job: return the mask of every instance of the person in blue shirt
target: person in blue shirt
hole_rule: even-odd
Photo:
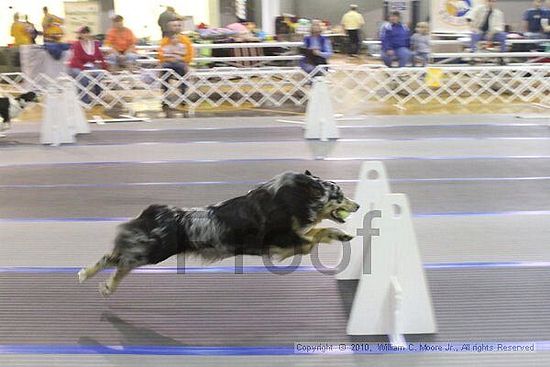
[[[389,22],[382,27],[380,36],[382,47],[382,58],[386,66],[391,67],[394,60],[398,60],[399,67],[404,67],[411,62],[412,54],[410,50],[410,32],[407,26],[401,23],[401,14],[397,11],[390,13]]]
[[[547,17],[547,13],[549,10],[543,8],[543,0],[533,0],[533,8],[526,10],[523,17],[524,23],[524,33],[527,38],[534,39],[542,39],[546,38],[541,21]]]
[[[311,35],[304,38],[304,45],[301,51],[304,57],[300,62],[300,66],[306,73],[311,73],[317,66],[327,64],[329,59],[333,53],[332,45],[329,39],[321,34],[321,22],[318,20],[313,20],[311,27]]]

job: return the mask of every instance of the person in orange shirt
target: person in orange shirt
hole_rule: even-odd
[[[188,65],[193,60],[193,46],[191,40],[186,36],[180,33],[182,25],[180,17],[168,23],[173,33],[173,35],[169,37],[164,37],[161,41],[159,51],[159,60],[163,69],[170,69],[182,77],[187,73],[189,69]],[[164,93],[166,93],[168,89],[169,78],[161,78],[165,81],[161,85]],[[185,94],[187,87],[186,81],[179,86],[181,94]],[[167,106],[163,101],[163,107]]]
[[[124,26],[123,22],[124,20],[122,16],[118,15],[113,18],[113,27],[108,32],[103,46],[109,47],[106,59],[109,64],[114,66],[116,65],[123,68],[129,66],[134,67],[138,58],[135,47],[136,39],[132,31],[128,28]]]
[[[50,14],[47,7],[43,7],[44,16],[42,22],[44,43],[49,43],[51,42],[55,43],[60,42],[64,34],[62,26],[64,22],[63,19],[52,14]]]

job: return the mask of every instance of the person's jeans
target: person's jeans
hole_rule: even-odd
[[[382,57],[383,61],[386,66],[391,67],[394,60],[398,60],[399,67],[404,67],[410,63],[412,55],[411,51],[406,47],[401,47],[393,50],[395,54],[391,56],[383,51]]]
[[[187,66],[184,62],[178,61],[176,62],[171,62],[163,63],[162,66],[163,69],[170,69],[174,71],[178,75],[181,77],[185,76],[188,70]],[[171,78],[167,77],[166,79],[163,78],[164,82],[161,84],[161,88],[164,94],[168,91],[168,85]],[[186,93],[187,88],[187,84],[183,81],[179,86],[180,93],[183,95]],[[164,73],[167,74],[167,72]]]
[[[550,35],[544,33],[534,32],[528,32],[524,33],[524,35],[527,39],[531,39],[535,40],[542,39],[546,39],[550,38]],[[539,44],[528,44],[529,49],[527,50],[534,51],[544,51],[545,48],[542,43],[537,43]]]
[[[414,52],[414,54],[412,58],[412,65],[416,67],[417,61],[420,61],[422,67],[425,67],[429,62],[430,53],[420,52]]]
[[[349,54],[352,55],[356,55],[360,53],[361,45],[360,37],[359,35],[360,29],[355,29],[357,30],[348,30],[346,31],[348,35],[349,43]]]
[[[75,68],[69,68],[69,75],[75,80],[80,77],[77,84],[77,94],[79,95],[84,92],[81,98],[82,102],[86,104],[90,104],[92,95],[99,96],[102,90],[98,83],[100,81],[102,73],[98,71],[91,71],[84,73],[81,69]],[[95,84],[93,86],[88,92],[87,88],[91,82]],[[82,77],[79,76],[82,74]]]
[[[486,40],[487,38],[487,34],[485,33],[479,32],[475,32],[471,34],[471,52],[476,52],[477,50],[477,43],[482,40]],[[504,32],[498,32],[493,34],[493,37],[491,41],[495,41],[499,42],[500,46],[500,51],[505,53],[507,48],[506,44],[507,34]]]
[[[134,53],[120,53],[114,52],[109,54],[106,58],[107,63],[110,65],[117,65],[123,67],[123,66],[134,65],[139,57],[139,55]]]

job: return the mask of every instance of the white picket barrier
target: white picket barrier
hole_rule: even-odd
[[[108,109],[117,106],[131,110],[134,98],[163,101],[173,108],[185,103],[191,112],[204,105],[215,107],[223,105],[260,107],[264,106],[275,107],[286,105],[303,106],[312,94],[310,84],[316,76],[323,75],[328,84],[335,112],[347,112],[362,108],[366,103],[388,103],[392,105],[405,106],[409,103],[426,104],[430,103],[466,105],[472,103],[539,103],[550,94],[550,65],[494,66],[457,67],[445,66],[435,68],[387,68],[376,65],[333,65],[320,67],[309,74],[298,68],[272,68],[226,69],[201,71],[195,70],[182,77],[167,69],[142,69],[140,73],[96,71],[82,72],[75,81],[81,83],[86,78],[87,85],[78,96],[80,105],[88,109],[98,105]],[[42,76],[39,84],[21,73],[0,74],[1,91],[5,95],[16,95],[28,90],[29,86],[45,93],[47,88],[42,86],[49,79]],[[103,91],[96,95],[92,91],[96,85]],[[86,96],[90,99],[85,103],[80,100]],[[186,85],[186,92],[182,93],[181,85]]]

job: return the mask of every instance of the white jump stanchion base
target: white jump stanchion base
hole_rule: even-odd
[[[347,327],[347,333],[351,335],[387,335],[394,346],[405,346],[404,334],[431,334],[437,331],[431,299],[414,232],[410,209],[406,194],[386,194],[381,202],[381,215],[377,222],[380,235],[372,237],[372,264],[370,274],[362,274],[353,303]]]
[[[327,141],[330,139],[337,139],[340,137],[333,111],[332,102],[328,86],[323,77],[317,77],[315,79],[307,107],[306,112],[305,132],[304,137],[306,139],[319,139],[322,141]]]
[[[370,252],[366,254],[363,253],[364,248],[370,251],[370,244],[363,241],[370,241],[371,237],[363,235],[369,228],[374,218],[375,212],[369,218],[365,218],[368,213],[381,208],[381,201],[386,194],[390,193],[390,189],[384,164],[380,161],[367,161],[362,164],[354,197],[354,201],[360,205],[360,209],[356,212],[350,215],[347,220],[347,232],[355,236],[350,243],[350,255],[349,260],[338,262],[345,264],[345,268],[339,270],[336,275],[336,279],[341,280],[359,280],[363,272],[363,268],[364,258],[370,258]],[[341,259],[345,259],[343,253]]]
[[[64,96],[64,92],[53,86],[47,89],[46,103],[43,120],[41,126],[41,133],[40,140],[41,144],[47,144],[57,146],[67,143],[74,143],[75,139],[72,127],[68,124],[71,117],[68,113],[63,96]]]
[[[58,78],[63,89],[63,96],[66,110],[69,118],[68,123],[73,134],[89,134],[91,130],[83,109],[81,105],[79,104],[75,86],[70,78]]]

